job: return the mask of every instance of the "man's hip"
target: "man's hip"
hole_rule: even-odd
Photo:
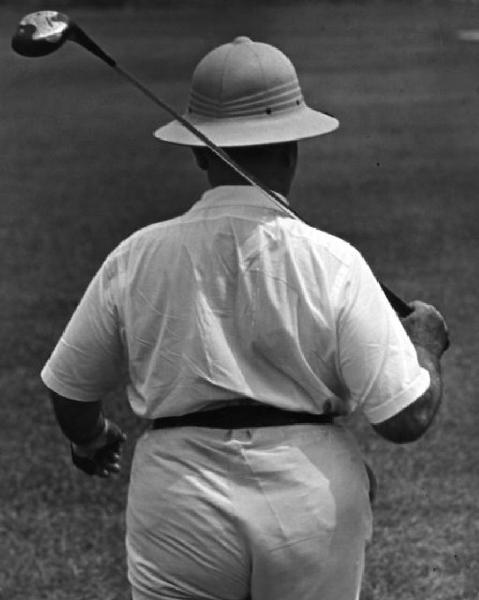
[[[202,427],[186,427],[148,431],[138,442],[132,469],[127,516],[127,542],[130,580],[137,598],[204,597],[238,600],[251,593],[262,600],[317,597],[319,592],[337,600],[353,600],[361,577],[364,545],[371,533],[371,515],[368,497],[368,480],[361,455],[352,437],[341,427],[334,425],[295,424],[297,425],[233,429],[209,429]],[[350,560],[353,567],[333,585],[339,566],[343,569]]]

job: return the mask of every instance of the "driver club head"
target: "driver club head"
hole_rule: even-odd
[[[41,11],[29,14],[22,18],[12,39],[11,45],[13,50],[21,55],[29,57],[38,57],[47,55],[55,51],[67,40],[69,31],[72,24],[69,18],[65,15],[56,11]]]

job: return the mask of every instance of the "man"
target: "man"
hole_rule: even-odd
[[[364,548],[372,530],[368,476],[358,448],[347,431],[333,421],[359,407],[382,437],[398,443],[413,441],[427,430],[439,406],[441,393],[440,358],[448,342],[444,320],[434,308],[420,302],[412,303],[413,313],[401,324],[361,255],[347,243],[289,217],[257,188],[251,187],[176,121],[155,132],[159,139],[193,147],[198,166],[206,172],[211,188],[185,215],[135,232],[111,253],[91,283],[41,376],[50,390],[59,424],[72,442],[73,462],[88,473],[106,477],[120,469],[121,430],[102,415],[101,397],[116,384],[123,365],[128,365],[128,397],[133,411],[153,423],[137,443],[132,469],[127,510],[127,552],[133,599],[297,600],[358,600],[364,562]],[[297,140],[333,131],[336,119],[305,106],[293,64],[276,48],[241,37],[210,52],[195,69],[187,117],[285,202],[297,167]]]

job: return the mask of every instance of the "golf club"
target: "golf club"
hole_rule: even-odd
[[[250,184],[258,188],[287,215],[296,219],[302,220],[298,214],[286,205],[276,193],[265,186],[255,177],[237,164],[223,149],[219,147],[186,119],[160,99],[137,79],[118,65],[116,61],[102,50],[88,35],[65,14],[50,10],[32,13],[27,15],[20,21],[11,43],[13,50],[19,54],[28,57],[38,57],[48,55],[62,46],[67,40],[75,42],[82,46],[103,61],[138,89],[153,102],[167,112],[200,140],[216,155]],[[382,283],[380,284],[389,302],[399,316],[403,318],[410,314],[412,310],[406,303]]]

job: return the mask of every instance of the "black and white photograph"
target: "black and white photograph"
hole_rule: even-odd
[[[0,0],[0,270],[0,600],[478,600],[479,584],[479,0]]]

